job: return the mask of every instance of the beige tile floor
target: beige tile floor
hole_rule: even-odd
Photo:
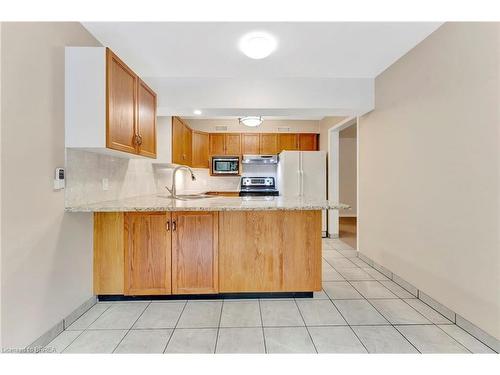
[[[108,302],[98,302],[47,346],[64,353],[420,353],[494,353],[491,349],[361,260],[351,246],[340,240],[323,239],[323,291],[314,294],[314,298],[236,300]]]

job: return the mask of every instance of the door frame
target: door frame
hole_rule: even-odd
[[[357,159],[356,163],[357,169],[356,173],[357,179],[356,189],[357,211],[359,217],[359,130],[359,117],[353,116],[345,119],[331,127],[328,131],[328,200],[335,202],[339,202],[339,158],[339,132],[344,129],[350,126],[356,126],[357,135],[356,140],[356,151]],[[339,210],[328,210],[327,232],[329,238],[339,238]],[[359,235],[359,231],[357,229],[357,236]]]

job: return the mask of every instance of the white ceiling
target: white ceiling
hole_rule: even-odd
[[[372,95],[362,90],[374,90],[370,81],[440,26],[440,23],[372,23],[368,22],[298,23],[294,22],[266,23],[226,23],[222,22],[202,23],[163,22],[159,23],[107,22],[92,22],[83,24],[102,44],[109,47],[125,61],[158,92],[160,105],[164,112],[185,112],[175,114],[190,115],[195,107],[216,115],[221,110],[236,112],[248,109],[278,109],[286,115],[287,109],[314,108],[329,109],[315,112],[314,116],[342,114],[362,109],[369,110]],[[262,30],[272,33],[278,40],[278,48],[270,57],[260,60],[251,60],[238,50],[238,41],[244,33],[255,30]],[[339,86],[357,94],[361,97],[342,100],[338,93],[333,96],[332,91],[339,91]],[[276,95],[282,95],[283,90],[293,90],[299,92],[288,99],[277,99]],[[263,88],[241,96],[250,82],[259,84],[252,85]],[[323,103],[314,103],[315,97],[326,97]],[[347,79],[357,79],[351,84]]]

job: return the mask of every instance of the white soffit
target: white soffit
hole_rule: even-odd
[[[274,111],[278,109],[286,111],[277,115],[289,115],[306,108],[316,116],[357,114],[373,109],[373,78],[384,70],[440,26],[441,23],[322,22],[314,23],[281,22],[277,23],[189,22],[92,22],[83,24],[102,44],[111,48],[157,91],[159,99],[159,114],[192,115],[193,108],[223,116],[239,111],[236,115],[247,114],[250,109]],[[274,35],[278,40],[278,49],[267,58],[260,60],[249,59],[238,50],[238,42],[242,35],[253,30],[264,30]]]

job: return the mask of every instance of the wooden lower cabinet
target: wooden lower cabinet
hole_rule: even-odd
[[[266,292],[321,291],[321,211],[225,211],[219,213],[219,292]]]
[[[118,295],[124,293],[124,216],[123,212],[101,212],[99,213],[94,213],[94,229],[93,244],[94,248],[93,271],[93,284],[94,294],[99,295]]]
[[[124,291],[124,295],[164,295],[171,294],[171,252],[170,213],[159,212],[157,213],[125,213],[124,222]]]
[[[244,211],[134,212],[94,213],[94,294],[99,295],[144,295],[201,294],[251,292],[308,292],[321,290],[321,211]]]
[[[172,212],[172,290],[173,294],[209,294],[218,292],[218,212],[210,212],[197,211],[193,212]]]

